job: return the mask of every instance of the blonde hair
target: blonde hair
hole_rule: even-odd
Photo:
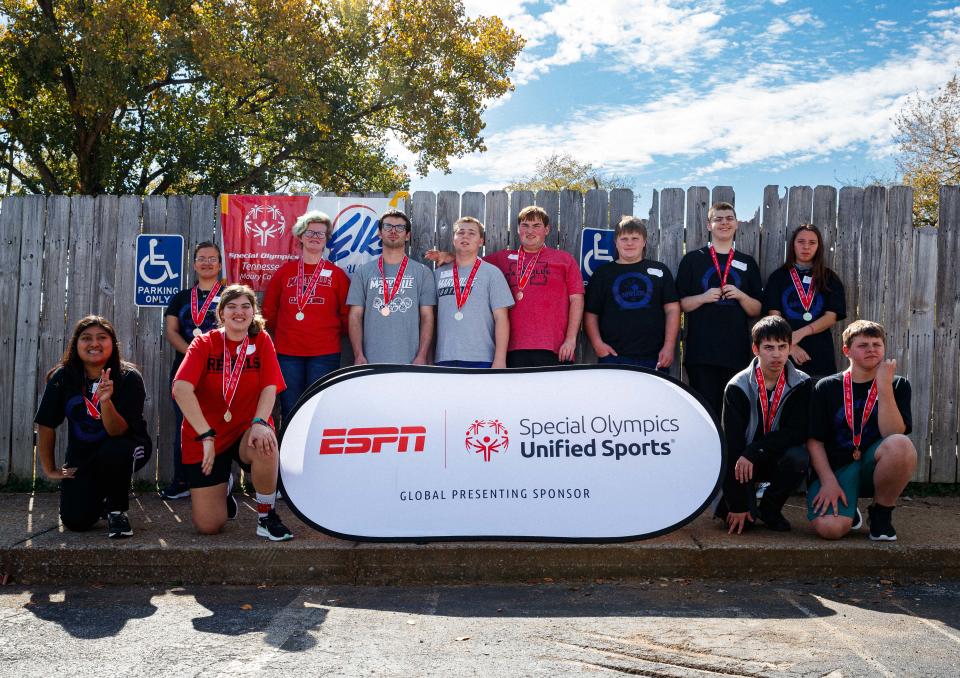
[[[467,224],[472,224],[477,226],[481,238],[485,239],[485,229],[483,224],[476,218],[470,216],[466,216],[458,219],[453,225],[452,232],[456,234],[460,225]]]
[[[325,213],[318,210],[306,212],[297,219],[293,228],[293,234],[300,239],[311,223],[321,223],[325,225],[326,229],[326,234],[329,238],[332,227],[331,218]]]

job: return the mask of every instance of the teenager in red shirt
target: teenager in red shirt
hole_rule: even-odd
[[[319,379],[340,366],[341,337],[346,332],[348,307],[346,301],[351,279],[338,266],[323,259],[324,250],[331,234],[332,224],[329,216],[319,210],[304,213],[296,222],[293,231],[302,248],[302,258],[282,265],[270,280],[264,298],[263,314],[270,332],[274,338],[281,371],[288,388],[280,394],[281,414],[285,423],[304,390]]]
[[[205,535],[218,533],[229,518],[236,516],[236,502],[229,492],[232,464],[235,459],[251,476],[255,487],[258,515],[257,534],[275,541],[291,539],[292,535],[279,519],[274,509],[279,463],[279,451],[271,415],[277,394],[285,388],[272,340],[263,329],[264,321],[259,314],[254,292],[246,285],[231,285],[222,292],[217,311],[220,329],[194,338],[174,379],[173,394],[184,415],[182,434],[182,458],[191,492],[192,517],[197,530]]]

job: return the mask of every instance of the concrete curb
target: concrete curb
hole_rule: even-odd
[[[274,544],[254,536],[255,514],[248,509],[218,537],[199,537],[189,523],[189,502],[164,502],[152,497],[141,497],[130,512],[136,535],[128,540],[107,540],[103,524],[89,534],[64,533],[57,525],[55,494],[30,498],[26,495],[0,495],[0,509],[15,519],[0,530],[0,572],[19,584],[262,584],[350,584],[354,585],[508,583],[542,580],[626,579],[658,577],[761,579],[848,576],[886,576],[906,578],[960,578],[960,497],[915,501],[897,512],[896,523],[902,539],[895,543],[872,543],[863,531],[837,542],[825,542],[812,535],[804,522],[798,500],[791,502],[787,514],[797,529],[787,534],[758,529],[737,538],[727,537],[719,524],[703,516],[679,531],[653,540],[613,545],[490,542],[413,544],[359,543],[336,540],[313,532],[282,509],[281,513],[298,537],[293,542]],[[18,522],[30,529],[17,529]],[[252,509],[248,499],[243,508]]]

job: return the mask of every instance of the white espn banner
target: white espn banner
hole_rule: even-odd
[[[311,387],[302,398],[282,436],[279,471],[286,500],[300,518],[321,531],[345,539],[379,541],[485,539],[572,541],[621,541],[653,537],[685,525],[704,509],[720,487],[724,449],[717,423],[698,396],[681,383],[663,375],[625,366],[574,366],[520,370],[477,370],[430,367],[371,365],[341,369]]]

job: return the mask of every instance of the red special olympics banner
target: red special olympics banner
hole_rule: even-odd
[[[229,281],[244,283],[259,291],[265,290],[274,272],[283,264],[300,256],[300,248],[292,232],[296,220],[306,212],[316,210],[326,213],[332,219],[332,234],[327,243],[327,258],[350,275],[358,266],[380,255],[381,245],[378,233],[379,216],[389,208],[402,207],[401,200],[408,194],[399,192],[387,197],[248,195],[221,195],[221,224],[226,265],[225,273]]]

